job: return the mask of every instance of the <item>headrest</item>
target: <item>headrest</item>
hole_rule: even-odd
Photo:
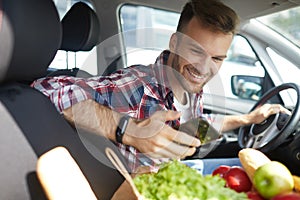
[[[74,4],[71,8],[62,19],[63,37],[62,41],[61,50],[77,52],[75,51],[89,51],[95,46],[99,43],[100,27],[99,19],[93,9],[86,4],[87,3],[79,2]]]
[[[0,9],[2,12],[2,24],[0,28],[0,82],[13,81],[31,81],[45,75],[49,64],[53,59],[61,43],[61,26],[56,8],[52,0],[4,0],[0,0],[0,4],[2,4],[2,11],[0,5]]]

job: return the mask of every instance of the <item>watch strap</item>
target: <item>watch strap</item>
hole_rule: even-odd
[[[122,140],[126,129],[129,122],[130,117],[127,115],[123,115],[125,116],[122,116],[118,124],[116,131],[116,140],[118,143],[122,143]]]

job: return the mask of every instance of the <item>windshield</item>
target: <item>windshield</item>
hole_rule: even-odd
[[[258,18],[258,20],[262,23],[263,23],[286,38],[299,47],[300,47],[300,25],[299,20],[300,22],[300,6],[295,8],[294,8],[283,11],[269,15],[262,17]]]
[[[288,40],[299,48],[300,46],[300,23],[299,25],[300,17],[300,6],[293,8],[272,14],[257,18],[257,20],[264,24]],[[292,82],[300,84],[299,76],[300,76],[299,64],[290,62],[288,59],[275,49],[272,47],[267,47],[267,52],[272,60],[276,69],[277,73],[280,74],[281,81],[284,83]],[[288,94],[291,95],[291,98],[283,98],[286,100],[290,99],[295,101],[297,98],[296,94],[294,91]],[[285,102],[286,105],[294,105],[294,102]]]

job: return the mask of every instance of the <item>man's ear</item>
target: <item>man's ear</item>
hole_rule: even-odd
[[[169,43],[169,48],[171,52],[175,52],[178,39],[176,33],[173,33],[171,36]]]

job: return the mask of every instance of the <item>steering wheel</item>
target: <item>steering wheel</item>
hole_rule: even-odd
[[[300,119],[300,108],[299,104],[300,98],[300,89],[298,85],[294,83],[286,83],[273,88],[262,96],[260,100],[254,105],[250,112],[261,106],[274,96],[278,94],[282,91],[290,88],[295,90],[297,94],[297,101],[294,109],[292,112],[291,116],[283,113],[279,113],[269,116],[266,120],[259,124],[253,124],[239,128],[238,139],[239,146],[242,148],[253,148],[258,149],[263,152],[268,152],[276,148],[284,142],[292,134]]]

